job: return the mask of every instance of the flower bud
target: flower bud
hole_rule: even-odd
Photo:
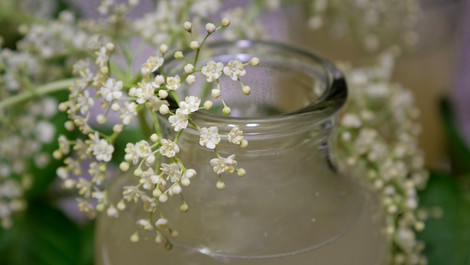
[[[183,53],[180,51],[178,51],[174,53],[174,58],[179,59],[183,59],[184,57]]]
[[[188,21],[186,21],[185,23],[184,21],[183,27],[185,31],[190,32],[192,31],[192,23]]]
[[[251,88],[248,86],[244,86],[246,85],[242,86],[242,90],[243,94],[248,95],[251,93]]]
[[[211,34],[216,31],[216,27],[215,25],[211,23],[207,23],[206,26],[206,31],[210,34]]]
[[[196,41],[192,41],[191,40],[190,45],[189,47],[193,50],[195,50],[199,48],[200,47],[198,42]]]
[[[165,44],[161,44],[163,45],[160,45],[159,49],[162,54],[165,54],[168,50],[168,46]]]
[[[230,25],[230,20],[227,18],[223,18],[221,22],[221,25],[224,27],[226,27]]]

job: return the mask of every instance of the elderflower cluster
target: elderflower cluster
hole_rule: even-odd
[[[29,93],[35,93],[35,88],[53,78],[61,76],[63,72],[60,68],[38,56],[19,44],[16,50],[0,46],[0,97],[1,101],[0,106],[0,221],[2,227],[9,227],[13,222],[14,214],[23,210],[26,206],[25,194],[31,187],[35,181],[39,181],[41,177],[39,172],[49,166],[51,161],[51,156],[47,148],[53,145],[57,130],[52,120],[57,118],[57,101],[54,97],[37,95],[34,101],[19,102],[6,108],[4,104],[12,98],[19,97]]]
[[[25,50],[42,58],[50,58],[68,54],[72,52],[82,51],[86,49],[89,38],[89,34],[76,26],[76,19],[73,13],[66,11],[60,13],[58,20],[49,21],[43,24],[34,24],[29,27],[24,27],[25,35],[18,44],[19,49]]]
[[[423,243],[417,240],[414,232],[424,230],[424,224],[418,214],[418,197],[417,190],[425,187],[428,177],[428,173],[424,168],[424,157],[416,142],[420,129],[416,121],[419,114],[410,91],[389,81],[394,58],[392,51],[382,54],[377,65],[368,68],[352,69],[345,67],[345,71],[349,82],[350,99],[347,104],[344,114],[339,122],[338,137],[340,153],[347,165],[361,168],[366,174],[372,188],[378,192],[387,216],[387,226],[384,231],[390,236],[393,247],[393,264],[425,264],[425,258],[422,253]]]
[[[56,114],[57,103],[54,98],[46,97],[36,102],[31,102],[22,106],[20,110],[14,110],[20,112],[12,115],[8,112],[1,116],[0,121],[0,219],[1,227],[10,227],[14,213],[23,210],[26,205],[23,195],[30,188],[34,178],[39,176],[34,176],[31,170],[45,168],[51,162],[51,156],[43,147],[53,143],[56,132],[55,126],[48,120]]]
[[[223,139],[242,148],[248,144],[239,128],[235,127],[226,135],[220,135],[217,126],[201,127],[192,119],[192,115],[201,109],[210,109],[214,103],[210,100],[202,101],[197,95],[189,95],[179,99],[179,90],[183,85],[188,90],[198,80],[218,84],[212,92],[213,101],[220,98],[224,107],[223,114],[230,115],[230,108],[223,102],[219,79],[228,78],[239,83],[241,87],[240,92],[248,95],[251,89],[241,81],[249,66],[257,66],[260,59],[252,58],[247,62],[232,60],[225,65],[221,62],[210,61],[200,66],[198,55],[208,37],[217,31],[226,28],[231,22],[224,18],[219,25],[205,23],[206,35],[198,40],[200,36],[192,31],[193,23],[187,22],[181,27],[192,40],[188,47],[195,51],[189,56],[178,50],[173,53],[173,60],[185,62],[182,73],[167,68],[166,63],[171,54],[169,45],[162,44],[158,47],[158,51],[147,58],[142,64],[138,72],[124,77],[114,62],[125,56],[125,48],[109,42],[103,44],[90,53],[91,57],[80,60],[72,67],[76,78],[69,88],[70,92],[68,100],[60,104],[59,109],[67,112],[69,119],[65,125],[70,130],[78,129],[85,138],[69,139],[62,134],[59,138],[59,147],[54,153],[55,158],[60,159],[65,157],[64,166],[58,168],[57,173],[61,180],[64,188],[77,190],[81,196],[78,202],[79,208],[93,217],[98,212],[104,211],[108,216],[117,217],[120,210],[124,210],[128,203],[141,203],[144,211],[150,214],[148,218],[137,220],[137,227],[143,230],[155,231],[156,241],[170,245],[169,236],[174,237],[177,233],[171,226],[171,221],[164,218],[162,205],[172,198],[180,198],[180,211],[187,212],[189,205],[182,197],[183,189],[189,187],[197,173],[194,169],[186,167],[184,161],[180,160],[181,146],[181,136],[188,128],[198,131],[200,135],[199,144],[214,152],[214,158],[208,162],[217,177],[216,188],[223,189],[225,185],[221,177],[223,173],[236,173],[241,176],[245,174],[245,170],[238,167],[234,154],[224,158],[218,154],[217,147]],[[108,196],[107,183],[110,160],[119,160],[119,170],[126,171],[131,170],[136,178],[136,184],[123,187],[121,199],[113,203]],[[115,157],[115,142],[122,132],[137,124],[140,125],[146,138],[135,142],[127,142],[125,146],[124,157]],[[160,127],[160,121],[163,117],[175,134],[170,134]],[[105,132],[97,125],[112,124],[112,132]],[[131,236],[131,241],[138,241],[138,231]],[[151,118],[154,123],[149,124],[147,118]]]
[[[306,2],[311,15],[308,20],[308,26],[312,29],[319,29],[328,25],[336,35],[342,35],[349,31],[354,33],[356,38],[359,38],[366,49],[373,51],[377,50],[382,45],[381,40],[387,41],[392,36],[404,44],[410,46],[414,45],[417,41],[416,26],[420,10],[420,6],[419,1],[415,0],[384,1],[364,0],[340,1],[315,0]]]

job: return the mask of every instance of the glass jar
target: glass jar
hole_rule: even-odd
[[[144,216],[141,206],[130,203],[118,218],[99,217],[96,234],[96,262],[101,265],[140,264],[203,265],[220,264],[247,265],[251,264],[328,265],[377,265],[386,263],[389,244],[382,231],[384,219],[377,196],[363,184],[360,177],[339,173],[334,152],[334,129],[337,113],[347,98],[346,83],[340,71],[332,64],[320,56],[280,44],[248,41],[214,43],[206,48],[211,53],[200,56],[225,63],[236,58],[246,61],[255,56],[261,59],[261,65],[250,68],[242,80],[253,88],[250,96],[242,95],[239,83],[221,81],[222,93],[232,110],[231,117],[201,112],[195,113],[192,118],[201,127],[218,126],[220,134],[226,134],[235,126],[240,127],[249,143],[245,149],[221,142],[218,148],[223,158],[235,153],[239,166],[246,170],[246,176],[242,178],[234,174],[222,175],[226,185],[224,191],[216,188],[217,176],[208,162],[215,156],[214,152],[198,145],[199,135],[196,130],[188,129],[179,137],[180,158],[187,167],[196,169],[198,173],[183,194],[189,205],[189,212],[179,212],[179,202],[167,202],[164,206],[165,216],[179,233],[178,237],[172,240],[173,248],[168,250],[154,242],[155,234],[140,233],[140,242],[130,243],[129,236],[136,230],[136,221]],[[122,193],[122,187],[136,181],[131,174],[116,177],[109,195],[115,204]],[[168,134],[174,133],[164,116],[161,121]],[[172,69],[182,69],[178,62],[174,62]],[[209,88],[200,85],[202,95]],[[181,88],[181,97],[187,92]]]

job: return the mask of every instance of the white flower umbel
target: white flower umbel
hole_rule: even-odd
[[[207,128],[205,127],[201,129],[200,136],[199,145],[204,146],[209,149],[215,149],[217,145],[221,140],[221,138],[218,132],[218,128],[214,126]]]

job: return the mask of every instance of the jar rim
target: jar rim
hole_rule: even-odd
[[[325,71],[326,83],[326,87],[321,95],[306,106],[294,111],[281,114],[263,117],[238,117],[228,116],[206,112],[199,111],[193,114],[196,119],[212,123],[220,123],[218,122],[237,124],[253,124],[257,125],[275,122],[287,122],[302,119],[312,120],[329,118],[333,115],[337,113],[344,104],[347,98],[347,85],[343,73],[330,61],[321,55],[316,53],[292,46],[284,43],[272,41],[252,40],[239,40],[235,41],[216,41],[206,44],[208,49],[224,48],[231,46],[237,48],[248,48],[258,46],[279,49],[305,58],[311,60],[312,64],[320,65]]]

